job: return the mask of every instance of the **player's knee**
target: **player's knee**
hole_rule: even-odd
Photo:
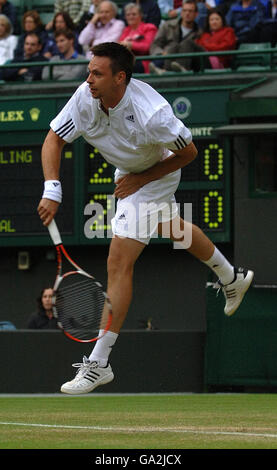
[[[113,253],[109,254],[107,261],[107,268],[109,276],[118,276],[124,274],[132,274],[133,270],[134,263],[133,262],[126,254],[127,253],[120,252],[118,253]]]

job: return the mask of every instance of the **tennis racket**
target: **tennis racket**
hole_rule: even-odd
[[[112,309],[111,304],[107,295],[104,291],[101,284],[92,276],[79,267],[71,258],[64,247],[61,238],[58,228],[54,218],[48,226],[49,233],[56,248],[57,256],[57,271],[52,301],[53,307],[53,314],[57,321],[58,325],[70,339],[80,342],[92,342],[97,340],[107,332],[111,324],[112,318]],[[62,274],[62,262],[64,257],[75,269]],[[101,335],[98,334],[100,329],[102,330]]]

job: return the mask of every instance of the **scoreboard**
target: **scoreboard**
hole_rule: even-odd
[[[61,178],[63,190],[63,202],[58,212],[57,222],[65,241],[75,244],[108,243],[111,233],[111,220],[116,202],[112,196],[114,189],[114,167],[106,162],[98,150],[81,140],[75,144],[66,145],[63,150],[61,164]],[[0,155],[0,246],[42,245],[49,244],[48,233],[37,215],[37,206],[43,191],[43,176],[41,164],[41,145],[18,145],[1,146]],[[192,221],[203,229],[213,241],[228,241],[230,209],[229,192],[229,153],[225,143],[213,138],[193,139],[198,149],[198,157],[181,171],[181,179],[176,195],[181,217],[183,213],[184,203],[192,203]],[[96,204],[104,209],[93,218],[93,224],[86,223],[94,213]]]
[[[37,213],[37,207],[43,191],[43,176],[41,162],[41,147],[49,128],[49,123],[67,101],[70,96],[48,95],[38,97],[29,96],[17,98],[0,98],[0,246],[44,246],[51,245],[47,228],[43,226]],[[170,103],[176,115],[191,129],[194,142],[198,150],[198,156],[192,163],[182,169],[180,183],[176,193],[176,198],[182,217],[184,210],[184,204],[192,203],[192,221],[204,230],[214,242],[230,242],[230,144],[228,139],[213,134],[213,128],[226,122],[225,110],[229,92],[218,90],[200,91],[196,89],[190,92],[179,90],[164,90],[164,94]],[[116,207],[116,201],[112,196],[114,189],[114,167],[106,162],[98,150],[80,138],[64,147],[62,154],[60,175],[63,191],[63,202],[59,209],[56,219],[65,244],[84,245],[109,243],[111,236],[111,220]],[[159,243],[162,239],[158,238],[152,241]],[[211,122],[211,108],[213,113]]]
[[[14,240],[15,244],[21,244],[27,241],[27,237],[34,237],[45,235],[46,230],[43,226],[37,213],[37,207],[43,191],[43,176],[41,162],[41,145],[12,145],[7,147],[1,147],[0,153],[0,244],[10,244],[6,242]],[[72,234],[74,225],[74,220],[72,208],[74,207],[74,171],[72,146],[67,145],[62,152],[62,161],[61,165],[63,176],[63,183],[64,189],[67,195],[64,202],[62,211],[58,214],[63,234]]]
[[[193,139],[198,151],[198,157],[191,163],[182,169],[180,183],[176,193],[176,200],[179,205],[180,216],[184,215],[184,204],[192,203],[192,222],[202,228],[210,237],[213,241],[222,242],[229,241],[229,220],[230,216],[229,183],[229,156],[228,143],[215,138]],[[111,196],[114,188],[113,181],[114,168],[105,162],[98,150],[86,144],[85,156],[86,166],[86,184],[85,204],[91,205],[91,211],[87,206],[87,213],[93,213],[93,205],[97,203],[103,205],[103,211],[93,219],[93,224],[86,229],[92,231],[91,235],[86,230],[86,237],[89,238],[96,234],[111,233],[110,219],[108,215],[113,200]]]

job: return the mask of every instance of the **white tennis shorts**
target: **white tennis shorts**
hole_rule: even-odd
[[[181,169],[169,174],[160,179],[147,184],[135,193],[123,199],[119,199],[117,203],[116,213],[111,222],[113,234],[125,238],[129,238],[137,240],[145,244],[149,243],[151,238],[158,236],[157,231],[158,224],[168,222],[173,219],[178,215],[178,208],[174,195],[180,182]]]

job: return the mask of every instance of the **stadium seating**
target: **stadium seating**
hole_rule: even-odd
[[[272,48],[269,42],[267,43],[244,43],[239,46],[238,51],[243,51],[247,52],[256,50],[257,54],[240,54],[235,57],[234,62],[234,68],[239,71],[256,71],[270,68],[270,54],[264,53],[263,50]]]

